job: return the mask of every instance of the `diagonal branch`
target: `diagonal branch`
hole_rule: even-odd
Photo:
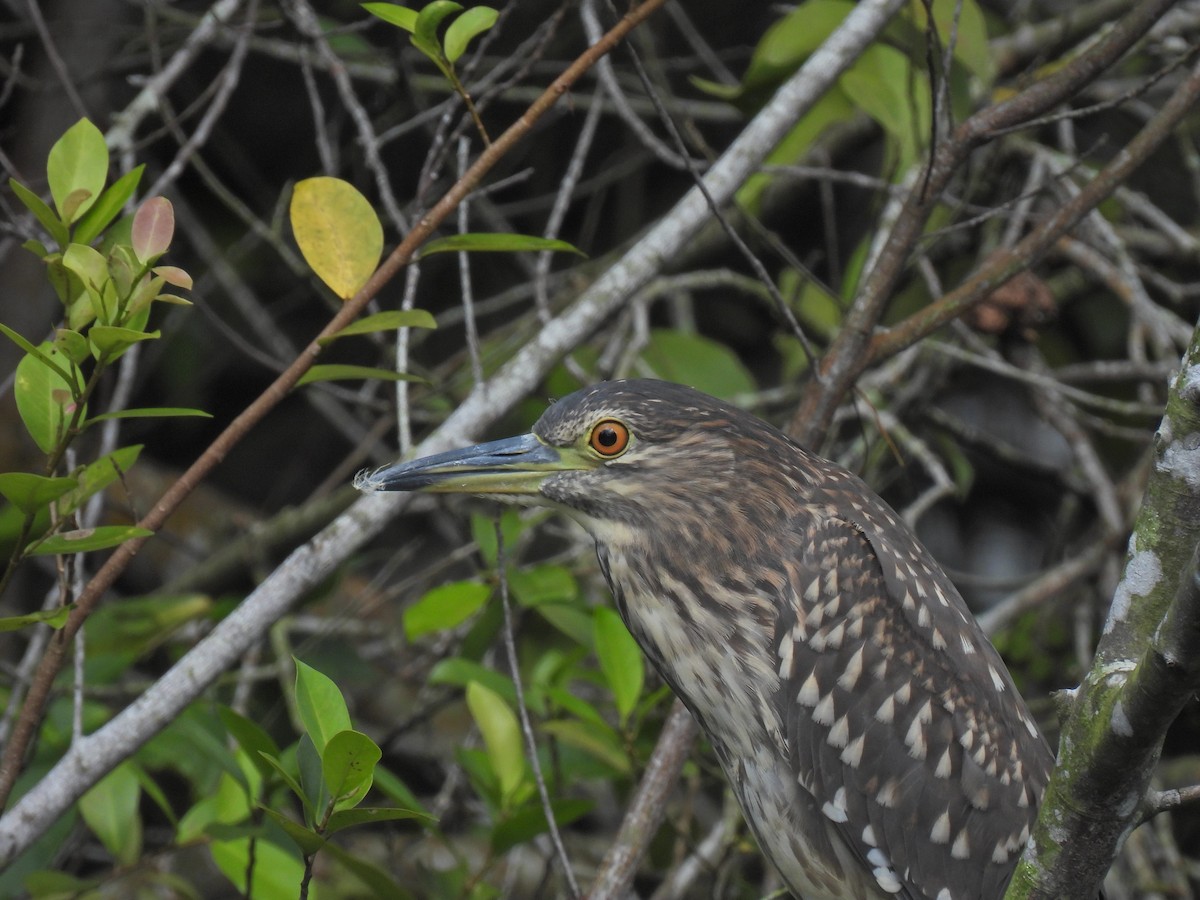
[[[1050,76],[1005,101],[983,109],[962,123],[949,139],[935,146],[927,177],[917,178],[838,335],[820,365],[821,378],[810,380],[787,430],[803,444],[811,445],[826,430],[839,403],[871,360],[867,345],[887,303],[904,274],[912,251],[947,186],[974,149],[995,135],[1039,117],[1078,92],[1119,59],[1173,4],[1175,0],[1149,0],[1138,4],[1101,39]]]
[[[417,249],[512,148],[584,73],[666,0],[646,0],[619,21],[601,40],[586,50],[559,76],[512,126],[481,154],[465,174],[411,230],[359,291],[341,309],[277,379],[240,414],[226,428],[165,493],[138,525],[152,531],[159,529],[178,506],[225,457],[240,440],[286,397],[301,377],[314,363],[321,352],[319,340],[349,325],[389,281],[411,260]],[[39,723],[54,681],[74,637],[103,596],[136,555],[145,538],[128,541],[118,547],[84,589],[64,627],[53,636],[38,667],[25,702],[0,761],[0,808],[5,807]]]
[[[290,556],[270,576],[155,684],[98,731],[79,740],[56,766],[0,819],[0,868],[21,852],[87,789],[169,722],[268,630],[296,599],[374,535],[408,504],[406,495],[369,494]],[[490,380],[476,387],[451,415],[417,450],[426,455],[470,441],[533,389],[557,360],[617,309],[687,245],[706,220],[707,206],[699,190],[693,187],[660,222],[583,293],[567,312],[552,321]],[[778,91],[705,176],[706,186],[718,204],[727,202],[798,118],[824,95],[838,75],[877,35],[904,0],[864,0],[801,70]],[[351,304],[378,288],[399,269],[395,252]],[[426,233],[454,208],[444,199],[418,226]],[[498,157],[509,144],[508,131],[480,158]],[[547,93],[559,94],[571,83],[564,74]],[[334,331],[351,318],[344,311],[325,331]],[[629,30],[621,24],[607,34],[613,43]],[[576,79],[586,67],[579,60],[568,72]],[[527,129],[536,118],[533,108],[522,119]],[[593,48],[581,60],[595,61],[597,50]],[[470,189],[454,188],[455,200]],[[649,14],[649,0],[636,9]],[[305,351],[316,356],[315,342]]]
[[[1012,248],[998,248],[957,288],[895,326],[874,336],[867,345],[866,364],[877,362],[900,351],[960,315],[1016,274],[1026,269],[1053,247],[1056,241],[1109,196],[1166,141],[1172,138],[1176,126],[1200,99],[1200,67],[1199,63],[1158,112],[1121,152],[1074,196],[1056,210]]]

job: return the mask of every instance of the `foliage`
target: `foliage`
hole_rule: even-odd
[[[138,186],[143,167],[135,168],[106,188],[110,155],[102,135],[92,122],[82,118],[56,141],[48,155],[47,178],[54,209],[17,180],[9,180],[14,193],[50,235],[52,247],[32,238],[23,245],[41,259],[62,308],[63,327],[56,328],[53,339],[36,345],[2,322],[0,330],[25,353],[16,368],[13,390],[22,424],[45,458],[43,473],[12,472],[0,474],[0,492],[9,504],[0,510],[0,545],[8,549],[8,559],[0,578],[0,594],[26,558],[39,555],[65,555],[106,549],[152,532],[132,525],[79,525],[78,513],[89,499],[128,472],[141,447],[115,449],[89,464],[78,464],[63,472],[68,451],[79,437],[99,422],[118,417],[205,416],[200,410],[176,408],[123,409],[89,416],[89,404],[106,371],[134,346],[161,337],[160,332],[147,330],[153,302],[188,304],[166,288],[191,288],[191,277],[179,267],[157,264],[170,247],[174,231],[173,207],[163,196],[145,199],[132,215],[116,221]],[[63,625],[66,602],[58,611],[0,619],[0,630],[40,622]],[[102,238],[100,251],[91,245]]]
[[[1093,183],[1187,74],[1174,55],[1200,38],[1193,23],[1172,20],[1042,118],[985,134],[948,185],[932,187],[925,165],[965,119],[1051,77],[1114,30],[1085,4],[1060,19],[1031,6],[1035,27],[994,4],[911,1],[833,83],[718,208],[680,221],[676,202],[743,131],[862,3],[810,0],[789,8],[693,2],[655,15],[611,52],[612,79],[591,68],[538,110],[529,103],[594,43],[584,4],[548,11],[522,4],[322,7],[302,1],[199,22],[154,3],[135,28],[82,29],[108,58],[94,76],[108,98],[141,98],[73,126],[10,182],[9,217],[45,277],[45,294],[2,304],[13,448],[0,442],[0,537],[6,701],[18,708],[44,631],[80,621],[77,584],[149,531],[136,523],[164,496],[207,488],[176,512],[85,617],[78,670],[51,678],[14,800],[86,767],[77,755],[145,731],[0,876],[0,896],[179,895],[473,897],[567,895],[550,830],[557,828],[577,876],[596,869],[649,762],[671,699],[611,606],[588,541],[547,512],[461,515],[463,506],[371,499],[346,511],[352,471],[386,463],[430,433],[441,448],[527,429],[551,400],[595,379],[639,375],[689,382],[794,430],[807,390],[838,384],[832,351],[849,331],[900,349],[873,358],[811,442],[882,490],[1002,628],[1003,652],[1045,725],[1055,725],[1047,693],[1083,678],[1146,473],[1151,430],[1197,309],[1194,122],[1179,126],[1144,173],[1037,254],[1013,249]],[[692,754],[638,876],[647,894],[671,877],[693,896],[760,897],[771,884],[703,746]],[[932,336],[922,324],[997,254],[1021,258],[1028,270]],[[46,130],[32,112],[45,96],[76,117],[58,83],[37,83],[5,44],[22,144]],[[1140,849],[1124,880],[1187,897],[1186,873],[1159,865],[1190,846]],[[897,274],[873,321],[861,314],[891,249]],[[891,231],[902,207],[926,197],[930,209],[906,244]],[[91,46],[60,55],[79,88],[93,78]],[[1196,722],[1183,719],[1166,755],[1190,761]],[[237,440],[214,444],[195,406],[212,410]],[[194,270],[204,314],[177,308],[190,283]],[[1156,840],[1190,835],[1195,819],[1181,813]],[[181,711],[144,713],[161,694],[186,697]],[[495,167],[457,183],[484,156]],[[137,198],[144,173],[161,196]],[[226,460],[196,474],[198,454]],[[527,130],[505,144],[509,122]]]
[[[491,143],[470,96],[459,78],[455,65],[464,53],[471,41],[494,26],[499,16],[498,10],[483,6],[476,6],[464,11],[462,5],[451,0],[434,0],[418,11],[393,3],[378,2],[364,3],[363,8],[373,15],[409,33],[411,43],[434,64],[463,100],[485,143]],[[450,22],[443,35],[439,37],[439,28],[448,18]]]

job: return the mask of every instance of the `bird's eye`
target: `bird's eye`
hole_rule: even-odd
[[[621,422],[612,419],[602,421],[594,426],[589,437],[589,446],[598,454],[607,458],[614,458],[624,452],[628,446],[630,438],[630,433],[627,427]]]

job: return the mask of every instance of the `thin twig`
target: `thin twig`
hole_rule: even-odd
[[[166,492],[138,525],[156,532],[176,508],[242,438],[288,395],[299,379],[312,366],[323,350],[319,340],[349,325],[388,282],[407,264],[417,249],[506,154],[590,67],[666,0],[646,0],[611,29],[601,41],[585,50],[522,116],[479,156],[467,173],[412,228],[361,289],[345,303],[323,329],[282,374],[240,414],[224,430]],[[146,539],[137,537],[120,545],[86,586],[62,629],[53,636],[41,661],[0,762],[0,807],[5,806],[41,718],[67,647],[118,575],[127,567]],[[16,829],[7,836],[0,834],[0,867],[22,844]]]
[[[527,710],[514,635],[514,625],[506,574],[507,556],[501,523],[498,517],[494,523],[497,546],[497,568],[504,622],[503,633],[506,653],[516,696],[517,709],[528,756],[540,797],[551,840],[569,888],[570,896],[578,900],[582,895],[576,879],[557,824],[539,758],[537,742]]]

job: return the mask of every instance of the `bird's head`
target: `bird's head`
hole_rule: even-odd
[[[667,530],[697,533],[712,528],[717,511],[726,522],[748,494],[758,494],[763,485],[756,461],[767,471],[778,471],[770,463],[796,450],[782,435],[749,414],[692,389],[655,379],[605,382],[578,391],[550,406],[528,434],[481,444],[359,474],[354,484],[363,491],[421,491],[497,495],[499,499],[561,507],[600,539],[618,529],[630,536]]]

